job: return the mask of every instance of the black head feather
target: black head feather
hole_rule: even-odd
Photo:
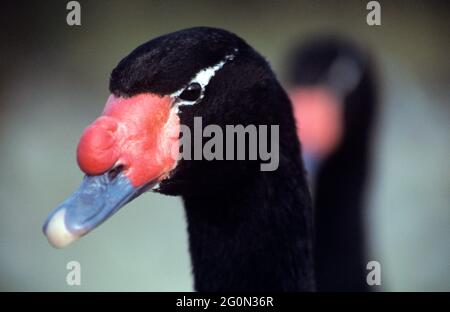
[[[179,31],[158,37],[143,44],[138,47],[120,62],[112,72],[110,82],[110,91],[116,95],[129,96],[144,92],[150,92],[162,95],[170,94],[182,87],[200,70],[214,65],[224,59],[226,55],[231,55],[246,45],[244,41],[228,31],[205,27],[197,27]]]

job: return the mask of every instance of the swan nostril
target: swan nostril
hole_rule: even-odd
[[[109,180],[111,181],[115,179],[124,169],[124,165],[118,165],[108,171],[107,175]]]

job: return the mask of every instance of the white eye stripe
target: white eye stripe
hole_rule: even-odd
[[[218,71],[224,66],[227,61],[234,59],[235,55],[231,54],[232,55],[227,55],[224,59],[215,65],[203,69],[198,72],[191,80],[187,85],[194,83],[198,83],[202,87],[203,91],[212,78],[216,73]],[[194,102],[184,101],[179,101],[178,105],[192,105],[196,103],[203,98],[204,95],[203,92],[198,100]],[[171,94],[171,97],[177,97],[184,91],[186,87],[184,87]],[[234,51],[237,52],[237,50]]]

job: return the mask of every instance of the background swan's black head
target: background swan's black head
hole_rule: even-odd
[[[287,79],[290,86],[290,93],[297,121],[301,124],[299,130],[299,135],[304,146],[307,164],[310,170],[314,170],[317,162],[322,161],[338,149],[345,147],[349,149],[358,148],[367,144],[377,105],[377,87],[375,83],[375,73],[370,55],[365,49],[351,41],[337,36],[320,36],[306,42],[302,42],[293,49],[287,59]]]
[[[370,54],[360,46],[346,39],[335,36],[324,36],[303,42],[293,49],[288,59],[288,81],[292,88],[321,86],[330,90],[339,97],[344,108],[344,123],[346,128],[350,127],[350,131],[364,128],[371,120],[376,100],[375,74]]]

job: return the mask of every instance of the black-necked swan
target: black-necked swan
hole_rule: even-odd
[[[79,189],[49,215],[42,230],[54,247],[62,247],[90,231],[135,197],[150,189],[163,194],[180,195],[183,200],[187,218],[190,252],[193,269],[195,289],[201,291],[310,291],[315,289],[312,254],[312,208],[303,166],[290,100],[264,58],[239,37],[225,30],[198,26],[161,36],[139,46],[121,61],[111,73],[109,89],[111,93],[101,117],[85,129],[77,149],[78,164],[86,175]],[[279,129],[279,162],[276,170],[262,171],[260,165],[266,160],[259,157],[255,160],[177,160],[170,154],[180,146],[180,126],[194,127],[194,117],[201,117],[204,125],[277,125]]]
[[[366,207],[365,203],[367,183],[369,177],[371,136],[377,109],[377,88],[372,59],[367,51],[347,39],[320,36],[301,44],[292,50],[288,65],[289,71],[290,95],[294,108],[295,116],[299,123],[298,134],[302,141],[304,157],[313,192],[313,202],[315,221],[315,269],[318,291],[365,291],[369,290],[366,280],[367,250],[367,228],[365,221]]]

